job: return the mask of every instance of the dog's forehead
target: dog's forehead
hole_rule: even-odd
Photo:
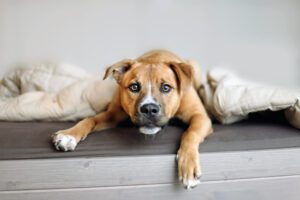
[[[149,63],[140,63],[132,67],[132,68],[127,75],[126,78],[127,81],[138,81],[142,83],[147,82],[162,82],[162,81],[166,82],[175,83],[176,81],[176,77],[174,73],[169,66],[163,63],[147,64]]]

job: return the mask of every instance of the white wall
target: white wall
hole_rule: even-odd
[[[125,57],[134,57],[153,48],[164,48],[169,49],[186,58],[195,58],[206,68],[218,64],[227,64],[248,78],[267,81],[283,85],[300,86],[300,1],[296,0],[180,0],[0,0],[0,75],[19,62],[58,61],[68,62],[84,67],[91,72],[97,73],[106,66]]]

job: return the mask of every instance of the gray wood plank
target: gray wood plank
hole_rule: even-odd
[[[193,200],[197,199],[206,200],[268,200],[280,200],[284,199],[293,200],[298,200],[300,195],[299,187],[300,187],[300,176],[291,176],[287,177],[266,178],[258,179],[248,179],[232,181],[215,181],[203,182],[196,188],[190,191],[184,190],[179,184],[165,184],[151,185],[133,186],[113,187],[91,188],[58,189],[50,190],[39,190],[17,191],[0,192],[0,200],[46,200],[50,199],[61,200],[78,200],[82,199],[87,200],[93,200],[97,199],[106,200],[106,199],[113,200],[137,200],[141,199],[146,200],[150,200],[154,199],[159,200],[164,200],[168,199],[177,200]]]
[[[167,126],[154,138],[149,138],[145,139],[144,135],[140,134],[136,128],[129,124],[99,132],[91,134],[85,141],[80,143],[74,152],[57,152],[54,148],[51,142],[51,134],[59,130],[68,128],[74,125],[74,123],[60,122],[24,122],[20,123],[14,122],[0,122],[0,160],[32,159],[39,158],[62,158],[87,157],[94,156],[103,157],[126,156],[162,155],[171,154],[175,154],[178,149],[181,135],[185,128],[182,124],[180,125],[176,122]],[[200,145],[200,152],[215,152],[270,149],[300,147],[300,134],[299,130],[293,128],[284,121],[266,121],[269,116],[260,121],[255,117],[256,120],[249,120],[231,125],[224,125],[214,124],[214,133],[207,138],[204,143]]]
[[[72,188],[85,187],[98,187],[121,186],[176,183],[177,181],[175,155],[163,155],[159,156],[142,156],[130,157],[96,158],[84,158],[50,159],[16,160],[0,161],[0,191],[13,190],[42,189]],[[216,153],[205,153],[201,154],[203,173],[202,182],[213,181],[268,177],[300,175],[300,149],[296,148],[293,149],[264,150],[256,151],[230,152]]]

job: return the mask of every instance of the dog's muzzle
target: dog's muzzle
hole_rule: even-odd
[[[139,131],[144,134],[149,135],[153,135],[157,133],[161,130],[161,127],[158,125],[157,124],[158,119],[161,114],[161,111],[160,106],[154,103],[148,103],[150,104],[145,104],[140,107],[139,110],[140,121],[142,122],[140,125]]]

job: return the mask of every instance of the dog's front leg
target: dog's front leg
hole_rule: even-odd
[[[179,178],[187,189],[192,188],[199,184],[199,180],[201,175],[201,168],[199,158],[199,151],[198,153],[199,144],[202,143],[206,136],[212,132],[211,124],[210,120],[206,115],[198,114],[194,114],[190,120],[190,125],[188,129],[183,133],[181,141],[180,148],[177,153],[178,167],[178,174]]]
[[[79,142],[85,139],[90,132],[111,128],[117,125],[120,121],[124,120],[127,116],[124,111],[120,110],[116,110],[115,108],[113,109],[108,109],[108,110],[97,115],[96,116],[84,119],[76,124],[76,125],[70,128],[65,130],[61,130],[57,132],[53,135],[53,143],[57,150],[66,151],[73,151]]]

